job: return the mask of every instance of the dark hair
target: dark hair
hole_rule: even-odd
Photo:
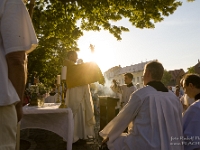
[[[151,74],[152,79],[160,81],[162,78],[163,77],[164,69],[161,63],[157,61],[154,61],[150,62],[146,64],[146,68]]]
[[[76,51],[70,51],[67,53],[67,57],[68,59],[71,55],[76,54]]]
[[[126,76],[130,78],[131,79],[133,79],[133,75],[131,73],[127,73],[123,76]]]
[[[183,78],[184,82],[185,80],[185,85],[188,86],[189,84],[190,83],[194,84],[192,85],[194,86],[199,89],[200,89],[200,76],[198,74],[190,73],[191,74],[186,74]]]
[[[177,87],[175,88],[180,90],[180,86],[178,85],[174,86]]]

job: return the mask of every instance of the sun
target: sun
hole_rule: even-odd
[[[100,68],[102,72],[104,72],[109,69],[108,66],[108,65],[112,60],[111,58],[113,57],[109,57],[112,55],[111,54],[110,55],[108,50],[107,52],[104,48],[104,50],[100,48],[98,49],[99,48],[95,48],[95,49],[92,53],[91,50],[89,48],[84,50],[83,50],[79,52],[78,53],[78,58],[83,60],[83,62],[95,62]]]
[[[78,46],[80,50],[78,53],[78,57],[81,59],[83,59],[83,62],[90,62],[92,61],[96,63],[100,68],[102,72],[102,73],[115,66],[118,61],[116,61],[120,58],[116,58],[116,52],[117,54],[116,48],[118,46],[116,43],[116,39],[113,38],[113,36],[105,31],[97,32],[89,31],[91,32],[84,32],[84,36],[79,39],[78,42]],[[94,50],[91,51],[91,45],[93,45],[94,46]]]

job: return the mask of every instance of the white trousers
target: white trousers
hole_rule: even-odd
[[[16,111],[14,103],[13,105],[4,106],[0,106],[0,150],[15,150],[16,145],[16,141],[17,123],[17,116]]]

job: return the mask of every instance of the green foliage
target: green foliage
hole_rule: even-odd
[[[162,79],[162,83],[166,86],[168,86],[170,82],[172,77],[170,73],[166,70],[164,70],[164,73]]]
[[[188,73],[195,73],[195,68],[193,67],[189,67],[188,69],[187,67]]]
[[[138,28],[154,28],[156,22],[162,21],[164,16],[168,16],[176,10],[178,6],[181,6],[181,2],[174,0],[75,0],[36,0],[35,3],[34,11],[32,20],[34,25],[39,42],[37,49],[29,55],[29,65],[28,63],[29,74],[31,74],[35,71],[39,72],[40,80],[46,84],[50,84],[54,82],[56,75],[60,73],[62,63],[66,56],[67,51],[72,50],[78,51],[77,41],[83,34],[83,30],[87,31],[92,30],[94,31],[107,30],[117,38],[117,40],[121,40],[121,36],[122,32],[130,31],[129,29],[123,26],[118,26],[114,23],[124,18],[128,18],[132,25]],[[29,9],[29,2],[27,6]]]

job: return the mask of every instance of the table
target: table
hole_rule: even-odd
[[[23,111],[24,115],[21,121],[20,129],[33,128],[38,128],[48,130],[53,132],[57,134],[63,138],[63,140],[67,142],[67,150],[72,150],[73,135],[74,129],[74,123],[73,116],[72,112],[70,108],[59,108],[60,104],[58,103],[45,103],[43,107],[31,106],[31,107],[26,105],[26,106],[23,107]]]

